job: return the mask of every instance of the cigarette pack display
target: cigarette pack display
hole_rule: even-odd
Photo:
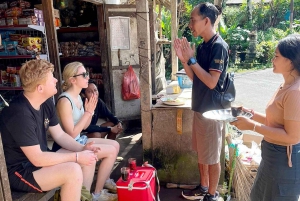
[[[13,25],[18,25],[18,17],[7,17],[6,20],[6,25],[10,26]]]
[[[26,38],[22,38],[22,44],[24,47],[36,45],[41,45],[42,43],[42,38],[40,37],[28,37]]]
[[[28,16],[26,17],[20,18],[18,19],[18,23],[21,25],[25,24],[30,25],[37,25],[38,23],[38,18],[35,16]]]
[[[156,184],[155,169],[151,167],[136,167],[136,169],[135,170],[131,170],[129,177],[127,181],[123,181],[121,177],[116,183],[117,185],[118,201],[152,201],[156,200],[156,192],[157,188]]]
[[[5,18],[1,18],[0,21],[0,26],[6,26],[6,19]]]
[[[35,8],[33,9],[23,9],[22,12],[22,16],[26,17],[29,16],[36,16],[38,18],[43,18],[43,14],[42,10],[40,10]]]
[[[17,41],[3,41],[3,45],[4,45],[8,55],[18,55],[16,47],[17,47],[18,43]]]

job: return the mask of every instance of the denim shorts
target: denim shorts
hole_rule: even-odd
[[[87,143],[88,137],[85,135],[81,135],[76,141],[82,145],[85,145]]]

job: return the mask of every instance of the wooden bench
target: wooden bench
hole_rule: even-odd
[[[56,189],[54,189],[45,193],[35,193],[15,192],[11,192],[7,171],[6,165],[3,148],[2,141],[1,132],[0,134],[0,201],[47,201],[49,200],[54,196]]]

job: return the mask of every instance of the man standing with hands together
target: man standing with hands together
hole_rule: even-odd
[[[228,44],[215,32],[214,25],[221,12],[217,7],[210,3],[201,3],[194,8],[191,14],[189,27],[194,37],[202,36],[203,42],[197,47],[197,56],[195,59],[195,46],[190,44],[186,38],[178,39],[174,40],[174,47],[177,55],[184,67],[186,73],[193,82],[192,95],[192,109],[194,113],[192,133],[192,143],[193,149],[197,151],[198,157],[198,162],[200,177],[200,185],[198,189],[191,191],[183,191],[182,195],[187,199],[193,200],[200,199],[204,201],[211,201],[218,200],[219,194],[216,190],[219,180],[221,170],[220,163],[220,156],[222,145],[222,124],[216,121],[207,119],[201,115],[208,110],[218,109],[211,106],[212,104],[207,102],[204,98],[209,96],[214,88],[222,87],[225,79],[228,62]]]

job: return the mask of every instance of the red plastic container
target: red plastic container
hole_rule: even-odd
[[[151,167],[137,167],[135,170],[131,171],[129,177],[128,181],[123,181],[121,177],[116,183],[117,187],[118,201],[152,201],[156,200],[156,184],[155,169]]]

